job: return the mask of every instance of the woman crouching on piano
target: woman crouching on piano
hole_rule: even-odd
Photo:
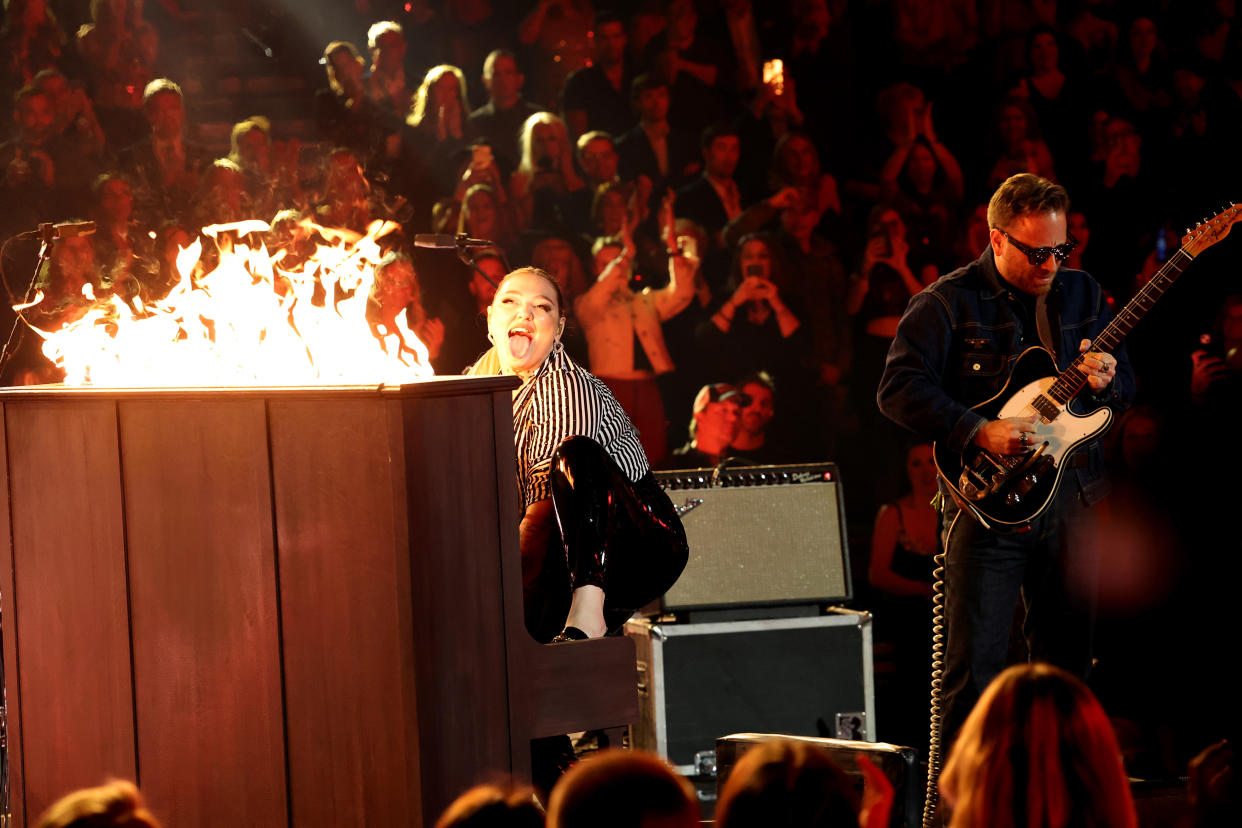
[[[574,363],[565,352],[561,340],[566,321],[564,301],[558,286],[547,273],[536,268],[518,268],[503,279],[487,312],[489,337],[493,345],[468,372],[474,375],[511,374],[523,381],[512,397],[518,478],[524,508],[520,536],[527,628],[538,641],[555,643],[599,637],[619,630],[633,611],[666,592],[686,565],[688,548],[683,526],[670,500],[654,479],[634,426],[604,383]]]

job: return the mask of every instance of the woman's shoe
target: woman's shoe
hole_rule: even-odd
[[[585,632],[578,628],[573,626],[566,626],[561,632],[553,638],[550,643],[557,644],[575,641],[587,640],[589,637]]]

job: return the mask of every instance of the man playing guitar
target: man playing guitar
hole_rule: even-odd
[[[1059,400],[1080,413],[1105,406],[1119,412],[1131,403],[1136,385],[1123,346],[1108,354],[1088,347],[1106,327],[1111,314],[1100,285],[1085,272],[1059,268],[1076,243],[1067,230],[1068,196],[1063,187],[1029,173],[1007,179],[992,196],[988,209],[989,246],[976,261],[946,275],[911,299],[889,352],[878,394],[880,409],[892,420],[937,444],[944,552],[946,650],[944,658],[942,732],[946,747],[987,684],[1005,667],[1011,626],[1019,594],[1025,603],[1024,633],[1031,658],[1054,663],[1084,678],[1090,666],[1097,559],[1089,541],[1075,542],[1091,527],[1091,506],[1108,492],[1098,437],[1110,418],[1103,412],[1074,440],[1054,431],[1056,411],[1029,405],[1018,416],[988,415],[972,408],[1016,390],[1007,385],[1021,354],[1042,346],[1055,361],[1056,372],[1073,366],[1085,376],[1086,386],[1071,404],[1072,393]],[[1002,517],[994,520],[970,501],[994,480],[993,469],[1027,468],[1030,479],[997,496]],[[1044,504],[1028,515],[1015,511],[1040,490],[1030,488],[1042,476]],[[941,457],[957,456],[962,478],[946,469]],[[1053,461],[1050,446],[1068,445]],[[1057,388],[1044,388],[1055,399]]]

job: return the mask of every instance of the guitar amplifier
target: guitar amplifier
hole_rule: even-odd
[[[689,544],[689,560],[679,580],[665,593],[664,606],[669,611],[791,604],[824,604],[847,601],[852,597],[846,524],[839,473],[835,464],[747,467],[659,472],[655,476],[681,514]]]

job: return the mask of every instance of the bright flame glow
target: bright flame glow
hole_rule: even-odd
[[[382,250],[376,240],[398,228],[390,222],[373,222],[365,236],[304,223],[302,228],[315,231],[327,239],[301,267],[282,270],[283,252],[272,258],[262,244],[256,249],[231,240],[271,229],[265,222],[251,221],[203,228],[220,249],[219,263],[211,272],[191,279],[202,255],[202,242],[197,239],[177,255],[176,264],[180,280],[166,298],[145,305],[136,297],[129,304],[114,294],[93,305],[84,316],[53,331],[34,330],[44,338],[43,354],[66,373],[64,384],[104,387],[166,387],[406,384],[433,375],[427,349],[410,328],[403,309],[391,327],[367,318],[367,303]]]

